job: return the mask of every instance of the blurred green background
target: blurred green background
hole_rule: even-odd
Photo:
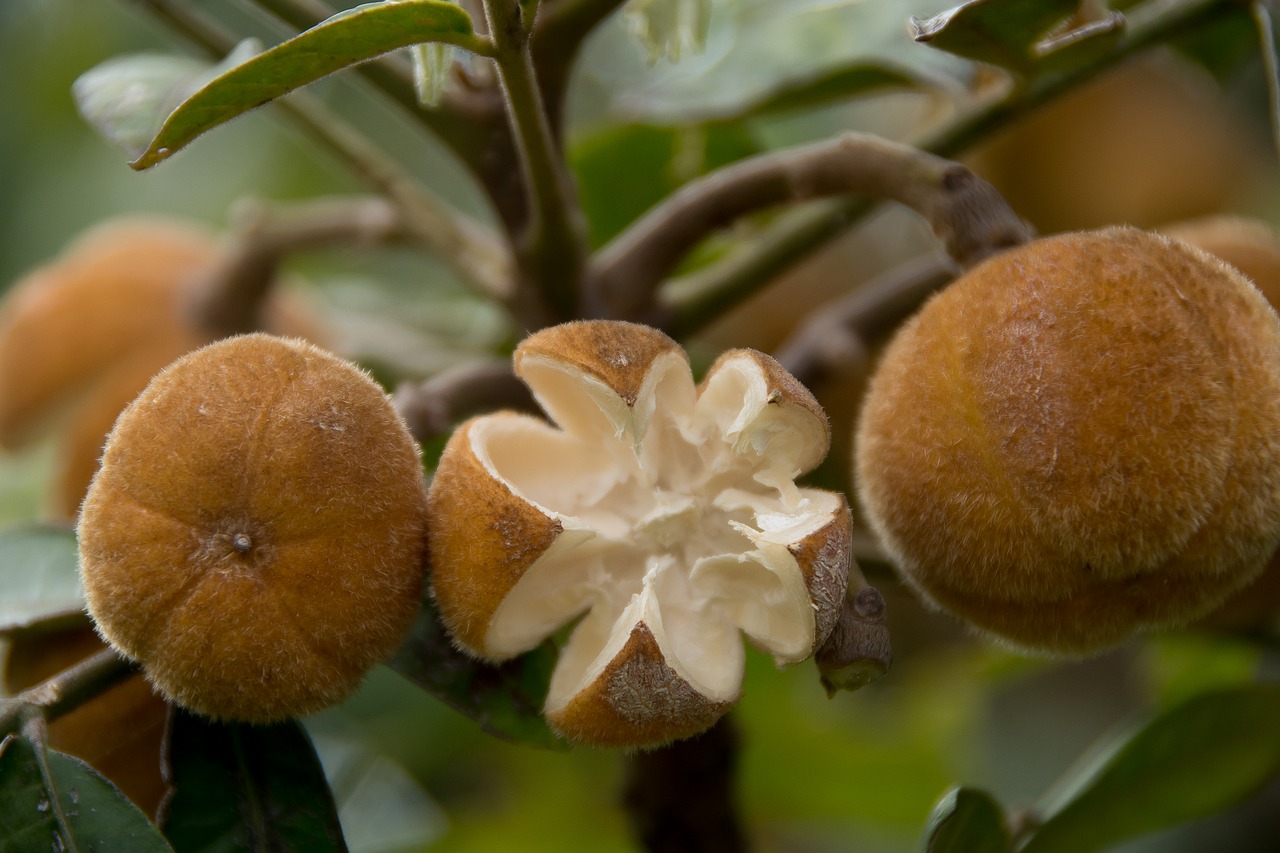
[[[987,789],[1011,807],[1031,805],[1096,739],[1142,714],[1211,685],[1246,682],[1277,668],[1275,653],[1255,642],[1189,633],[1139,643],[1088,663],[1025,660],[975,639],[950,618],[924,611],[880,564],[867,571],[888,596],[897,662],[883,682],[828,700],[809,663],[780,672],[760,654],[750,656],[744,701],[734,715],[744,737],[739,787],[743,817],[760,851],[912,851],[934,802],[957,782]],[[974,80],[972,67],[909,42],[904,21],[944,9],[943,3],[737,0],[718,4],[704,52],[654,66],[620,20],[611,21],[587,46],[570,105],[572,151],[597,240],[603,240],[671,187],[721,161],[854,128],[907,138],[947,119]],[[222,228],[237,200],[248,197],[284,200],[359,190],[358,186],[267,109],[220,129],[152,172],[137,174],[78,117],[69,92],[78,74],[121,52],[171,50],[179,45],[128,1],[4,0],[0,4],[0,286],[6,287],[96,221],[134,211],[188,217]],[[1268,146],[1261,69],[1232,30],[1197,48],[1203,58],[1227,55],[1211,69],[1165,57],[1114,73],[974,154],[974,163],[1046,232],[1124,221],[1146,226],[1222,210],[1279,214],[1275,156]],[[625,757],[601,751],[542,751],[504,744],[386,670],[378,670],[355,699],[307,721],[331,778],[353,851],[624,851],[636,848],[619,805]],[[388,376],[429,374],[467,354],[496,349],[513,333],[500,313],[462,291],[441,267],[406,252],[325,253],[296,260],[314,297],[337,322],[347,354],[383,365]],[[805,310],[930,245],[927,228],[892,211],[819,254],[691,342],[708,353],[726,345],[774,346]],[[763,118],[730,128],[711,120],[783,80],[862,57],[904,65],[939,82],[936,90],[904,92]],[[354,116],[433,187],[479,217],[488,215],[465,176],[438,147],[344,80],[319,85],[321,98]],[[1273,851],[1280,834],[1280,786],[1274,785],[1230,815],[1133,844],[1130,851]],[[0,519],[11,521],[38,516],[49,447],[0,459]],[[281,34],[238,3],[204,3],[227,21],[272,43]],[[850,420],[856,388],[821,389],[837,424]]]

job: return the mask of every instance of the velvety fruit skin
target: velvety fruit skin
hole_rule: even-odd
[[[160,218],[121,217],[98,224],[74,240],[60,256],[23,277],[6,294],[0,310],[0,446],[14,448],[45,436],[52,426],[60,433],[46,515],[56,519],[74,520],[100,457],[104,442],[117,416],[159,370],[185,353],[211,342],[216,334],[200,325],[196,307],[222,258],[222,247],[215,235],[193,224]],[[314,314],[293,292],[275,287],[261,307],[261,329],[273,333],[323,343],[328,334]]]
[[[857,476],[863,505],[894,559],[926,598],[1019,647],[1082,655],[1114,645],[1143,629],[1184,623],[1202,615],[1257,575],[1280,539],[1280,321],[1257,290],[1228,266],[1184,244],[1132,229],[1112,229],[1047,238],[993,257],[931,300],[891,343],[869,391],[857,434]]]
[[[117,420],[78,522],[82,574],[88,606],[102,635],[126,656],[140,661],[148,678],[171,700],[210,717],[261,722],[314,712],[349,695],[370,667],[394,651],[419,607],[425,543],[425,491],[417,447],[380,387],[355,366],[304,342],[256,334],[226,339],[185,356],[159,374]]]

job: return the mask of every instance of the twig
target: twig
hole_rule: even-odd
[[[657,312],[666,330],[677,336],[692,334],[719,315],[726,306],[735,305],[771,281],[776,275],[808,255],[866,215],[873,207],[861,198],[821,202],[784,218],[725,260],[671,284]],[[1241,8],[1234,0],[1187,0],[1172,7],[1160,3],[1160,13],[1143,20],[1135,14],[1116,50],[1094,62],[1065,72],[1037,79],[1028,87],[1015,89],[1009,96],[965,114],[919,145],[938,156],[954,156],[1005,125],[1148,47],[1202,27],[1220,13]]]
[[[397,209],[381,198],[332,198],[279,207],[255,200],[239,201],[232,216],[232,232],[219,260],[194,287],[196,297],[189,307],[196,325],[219,338],[263,328],[261,310],[276,279],[280,263],[295,252],[341,245],[369,246],[406,239],[407,235]]]
[[[559,0],[555,2],[544,1],[532,34],[531,49],[535,66],[538,70],[543,99],[553,132],[558,139],[561,134],[563,105],[570,75],[582,44],[590,33],[606,18],[623,4],[626,0]]]
[[[396,409],[405,420],[415,438],[423,444],[449,433],[456,425],[470,416],[502,408],[536,412],[538,408],[526,385],[515,376],[509,360],[485,360],[457,365],[421,383],[403,383],[397,388],[394,401]]]
[[[777,360],[794,376],[810,388],[817,385],[830,374],[866,355],[868,340],[896,327],[917,309],[923,300],[955,277],[958,268],[947,256],[927,255],[913,259],[893,268],[849,293],[812,311],[780,346],[776,353]]]
[[[523,286],[535,292],[543,301],[548,321],[572,318],[578,314],[579,286],[586,256],[586,225],[577,194],[551,130],[538,85],[529,47],[529,32],[518,0],[485,0],[485,8],[508,117],[528,195],[529,219],[523,233],[516,237]]]
[[[748,848],[735,800],[734,781],[738,761],[739,735],[730,717],[724,717],[708,731],[699,736],[653,751],[634,754],[628,760],[624,803],[634,831],[645,849],[653,853],[738,853]]]
[[[363,133],[302,92],[288,98],[274,102],[298,127],[366,183],[389,198],[400,210],[406,228],[464,279],[485,294],[505,298],[511,294],[510,260],[496,239],[482,226],[444,204],[417,182]],[[181,3],[170,0],[132,0],[214,57],[222,57],[233,48],[237,40],[209,17]]]
[[[114,649],[106,648],[35,686],[0,704],[0,736],[18,731],[29,719],[38,716],[47,721],[56,719],[110,688],[136,671],[133,664],[122,657]]]
[[[850,194],[902,203],[925,216],[956,262],[965,268],[1003,248],[1025,241],[1032,232],[992,187],[964,166],[903,144],[867,134],[849,133],[831,140],[754,157],[716,171],[682,188],[631,226],[597,255],[590,278],[603,315],[624,318],[649,317],[654,311],[657,287],[685,254],[710,233],[749,213],[783,203]]]
[[[892,661],[892,647],[889,631],[885,623],[886,605],[882,594],[867,582],[855,562],[850,569],[849,587],[839,619],[831,634],[814,655],[821,681],[829,696],[833,696],[840,690],[857,690],[878,679],[886,673]]]

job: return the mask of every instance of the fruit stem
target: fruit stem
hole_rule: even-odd
[[[460,422],[474,415],[499,409],[514,409],[535,413],[539,411],[527,386],[515,376],[509,360],[499,361],[485,359],[461,364],[437,374],[424,382],[404,382],[396,389],[394,405],[418,442],[424,444],[448,434]]]
[[[654,750],[632,754],[627,760],[624,805],[633,828],[644,849],[651,851],[697,850],[703,853],[735,853],[749,849],[735,800],[734,781],[738,763],[740,736],[730,716],[726,716],[701,735]]]
[[[906,261],[844,295],[813,310],[778,348],[776,358],[787,371],[808,387],[813,387],[848,365],[867,362],[869,344],[894,329],[917,309],[923,300],[953,279],[959,271],[954,262],[944,255],[926,255]]]
[[[518,287],[538,296],[547,315],[544,322],[570,319],[578,315],[579,291],[586,255],[586,220],[558,143],[555,139],[538,84],[529,46],[532,21],[526,21],[521,4],[516,0],[485,0],[484,5],[508,118],[528,196],[529,220],[515,241],[519,264]]]
[[[120,656],[114,649],[106,648],[8,700],[0,700],[0,737],[19,731],[32,717],[39,717],[47,722],[62,716],[109,689],[136,671],[134,664]]]
[[[830,697],[842,690],[857,690],[878,679],[886,673],[892,662],[892,647],[889,632],[885,623],[886,605],[882,594],[867,582],[856,564],[851,564],[848,590],[839,620],[830,635],[815,655],[821,682]]]
[[[598,253],[592,266],[592,282],[603,303],[599,311],[607,316],[631,319],[652,319],[659,285],[687,253],[712,232],[748,214],[777,205],[834,196],[853,195],[900,202],[926,218],[959,266],[967,267],[1005,247],[1025,242],[1032,233],[993,187],[964,166],[913,147],[870,134],[847,133],[833,139],[749,158],[718,170],[688,184],[654,208]]]

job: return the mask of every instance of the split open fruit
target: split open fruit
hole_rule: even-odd
[[[581,616],[561,652],[544,710],[553,729],[578,742],[606,746],[650,746],[698,733],[713,724],[739,697],[745,660],[741,632],[782,664],[808,658],[831,631],[843,602],[851,557],[851,515],[841,494],[795,486],[794,479],[821,462],[829,447],[828,421],[812,396],[768,356],[749,350],[733,350],[718,359],[701,385],[695,387],[686,353],[670,338],[643,325],[593,320],[552,327],[525,339],[515,353],[515,369],[559,428],[531,416],[506,411],[470,420],[456,431],[446,447],[429,493],[432,588],[446,625],[459,646],[485,659],[500,660],[524,653]]]

